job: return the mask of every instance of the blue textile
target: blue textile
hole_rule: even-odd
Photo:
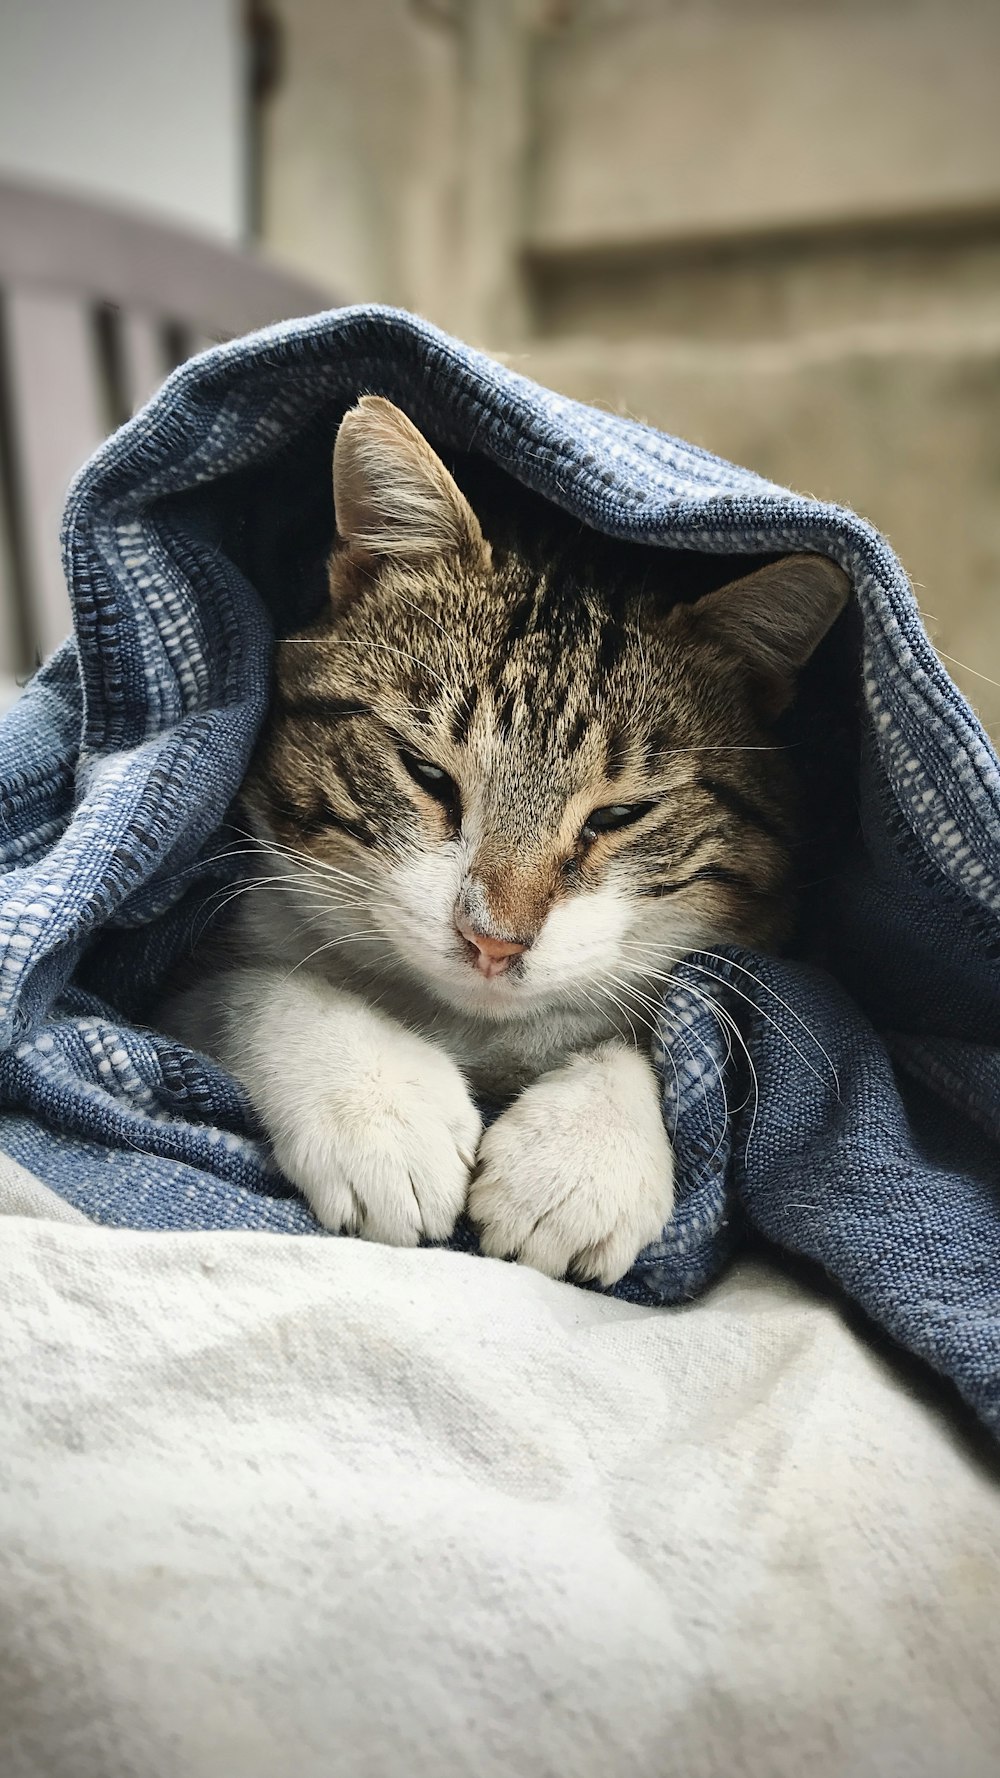
[[[747,1219],[775,1241],[818,1260],[895,1337],[948,1375],[998,1434],[1000,1420],[1000,765],[982,729],[932,652],[900,565],[872,528],[847,511],[799,496],[644,426],[563,400],[401,312],[355,308],[281,326],[216,349],[177,371],[150,406],[99,450],[70,491],[63,537],[76,634],[37,675],[0,726],[0,1143],[63,1195],[100,1222],[147,1228],[249,1228],[318,1233],[310,1211],[275,1172],[242,1090],[210,1063],[141,1025],[155,985],[189,940],[198,909],[226,871],[220,834],[266,708],[271,630],[299,622],[308,578],[296,504],[328,466],[337,419],[360,391],[387,394],[437,441],[480,452],[591,525],[620,538],[709,554],[824,550],[852,575],[859,617],[854,711],[859,829],[825,886],[826,965],[727,954],[688,959],[664,1007],[658,1055],[681,1181],[676,1219],[618,1289],[636,1300],[670,1302],[695,1294],[716,1272]],[[706,994],[721,997],[752,1056],[752,1071],[712,1017]],[[266,528],[288,521],[269,562]]]

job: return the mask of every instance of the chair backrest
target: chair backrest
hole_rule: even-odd
[[[55,648],[70,628],[70,613],[60,561],[59,530],[66,491],[73,474],[107,434],[140,407],[174,366],[206,345],[276,321],[331,306],[338,298],[253,256],[178,229],[35,188],[0,181],[0,704],[11,701],[16,678]]]

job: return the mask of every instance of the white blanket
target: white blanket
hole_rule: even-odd
[[[1000,1767],[1000,1497],[992,1455],[848,1328],[837,1309],[750,1263],[690,1310],[643,1311],[500,1264],[450,1254],[261,1235],[131,1235],[48,1218],[49,1197],[6,1164],[0,1177],[3,1311],[0,1330],[0,1773],[7,1778],[630,1778],[994,1778]]]

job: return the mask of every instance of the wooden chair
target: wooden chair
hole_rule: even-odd
[[[16,697],[16,679],[48,654],[69,631],[71,618],[59,555],[59,531],[66,490],[74,473],[108,433],[141,406],[175,365],[207,345],[277,320],[328,308],[339,299],[252,255],[172,227],[32,187],[0,181],[0,708]]]

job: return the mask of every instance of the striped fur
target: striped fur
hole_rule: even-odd
[[[479,516],[425,441],[389,403],[367,397],[344,421],[336,460],[341,540],[330,562],[331,603],[313,626],[278,645],[273,710],[248,789],[255,817],[280,844],[373,881],[419,855],[463,845],[477,918],[488,932],[532,946],[553,912],[611,893],[632,907],[637,938],[654,943],[740,941],[767,948],[779,943],[789,923],[796,824],[795,785],[773,721],[793,691],[794,676],[845,602],[846,577],[823,557],[792,557],[689,604],[671,600],[671,558],[664,553],[639,576],[632,554],[555,523],[521,535],[494,491]],[[615,830],[592,834],[586,825],[593,810],[628,804],[638,818]],[[419,782],[407,761],[426,761],[447,775],[447,795]]]
[[[673,1205],[673,1163],[647,1044],[662,985],[683,953],[728,939],[773,946],[789,921],[796,818],[792,778],[774,727],[800,667],[844,603],[845,578],[825,559],[798,556],[688,603],[670,599],[671,558],[613,549],[466,464],[471,500],[409,421],[386,401],[365,399],[345,417],[334,452],[338,542],[330,562],[330,604],[311,627],[277,645],[273,709],[244,793],[258,865],[240,896],[227,973],[199,979],[170,1009],[168,1027],[216,1055],[244,1081],[271,1139],[276,1161],[327,1226],[393,1242],[446,1238],[467,1208],[485,1252],[612,1285],[667,1224]],[[485,1135],[473,1091],[510,1101]]]

